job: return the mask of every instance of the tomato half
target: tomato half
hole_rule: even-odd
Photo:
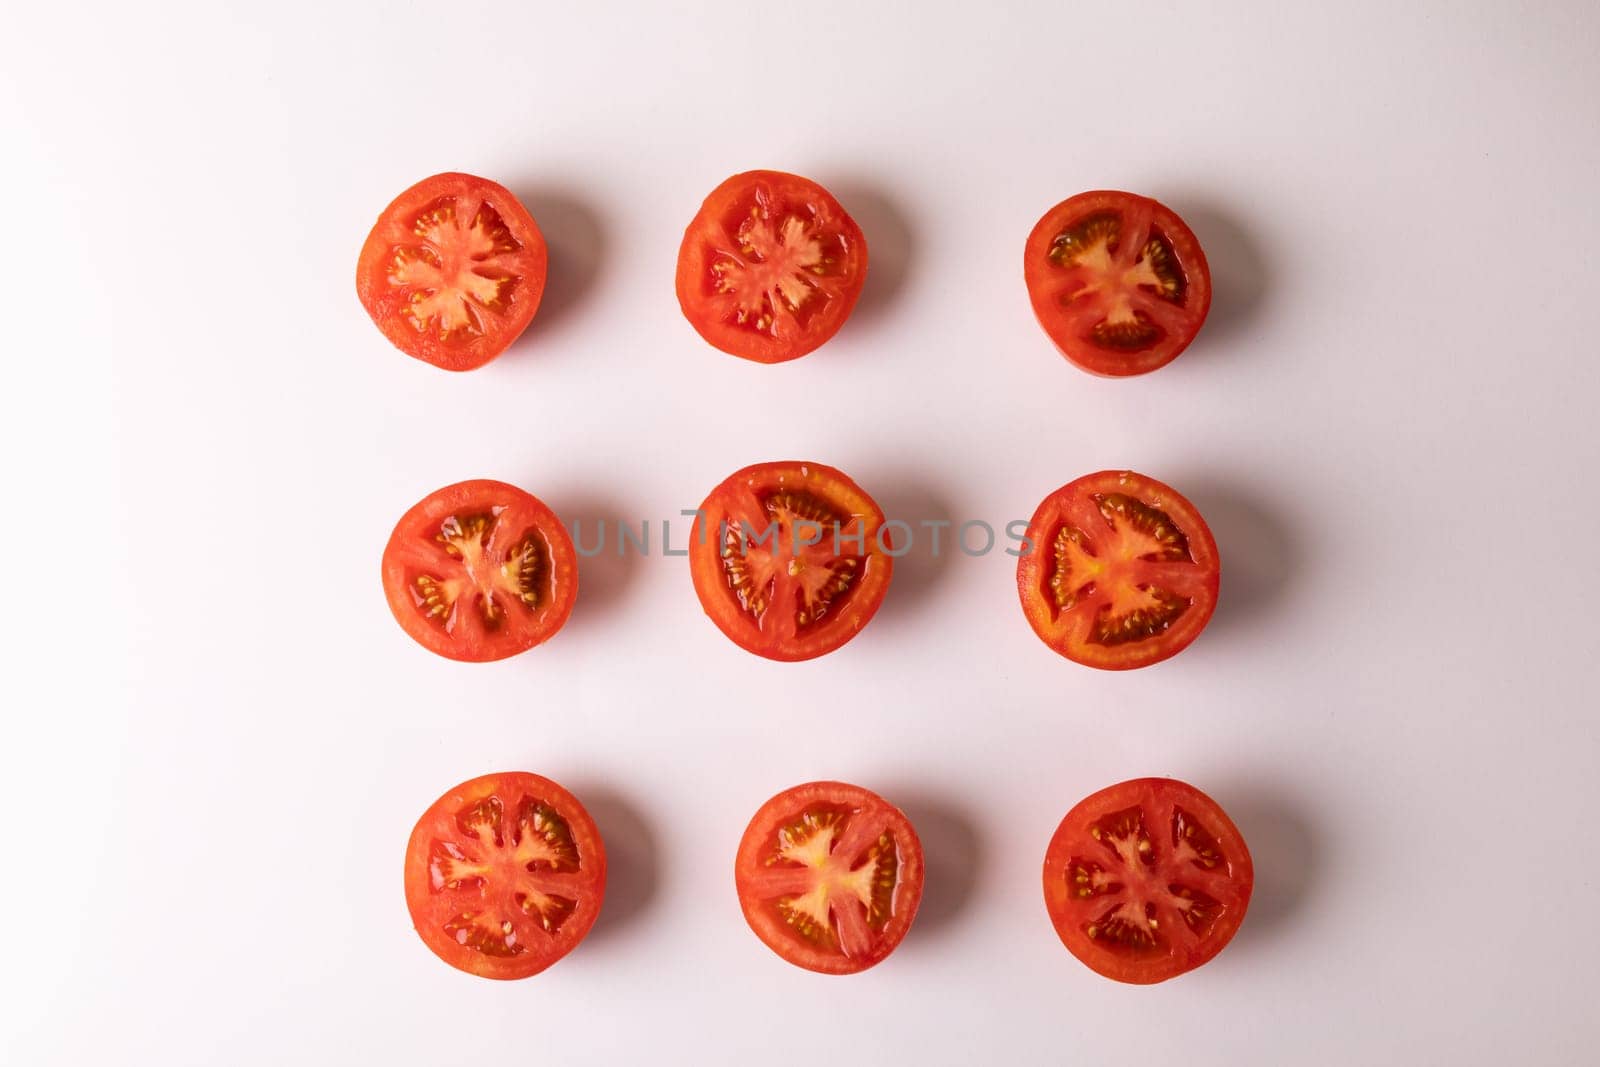
[[[808,970],[831,974],[857,973],[885,959],[906,935],[920,903],[924,877],[922,847],[907,817],[883,798],[863,788],[839,782],[815,782],[790,788],[767,801],[756,813],[740,841],[735,868],[736,887],[745,918],[758,937],[784,960]]]
[[[497,660],[525,651],[554,635],[568,619],[577,594],[577,558],[571,538],[553,511],[536,498],[515,486],[492,480],[474,480],[450,485],[433,493],[407,511],[396,526],[382,555],[382,579],[389,606],[403,629],[423,646],[447,658],[466,661]]]
[[[579,800],[553,780],[525,772],[504,772],[479,777],[457,786],[436,801],[417,822],[407,846],[404,881],[407,904],[417,932],[430,950],[452,966],[481,977],[518,980],[539,973],[572,950],[591,929],[602,904],[606,879],[606,853],[597,827]]]
[[[1101,789],[1072,808],[1058,826],[1045,855],[1043,878],[1046,907],[1060,939],[1077,958],[1097,973],[1121,982],[1147,984],[1163,981],[1207,963],[1230,941],[1243,920],[1253,888],[1253,865],[1242,836],[1218,804],[1198,789],[1172,778],[1143,778]]]
[[[860,296],[867,270],[867,246],[859,226],[821,185],[802,177],[775,171],[752,171],[732,176],[711,192],[685,233],[678,259],[676,291],[684,315],[706,341],[725,352],[764,364],[793,360],[816,349],[838,331]]]
[[[1037,508],[1027,530],[1028,543],[1018,561],[1017,580],[1023,611],[1038,636],[1061,655],[1087,666],[1115,670],[1143,667],[1176,655],[1195,639],[1214,613],[1221,578],[1217,545],[1199,512],[1177,491],[1159,481],[1128,471],[1104,471],[1077,479],[1048,496]]]
[[[1213,295],[1209,268],[1196,236],[1176,213],[1154,200],[1126,192],[1100,191],[1079,194],[1051,208],[1032,230],[1025,249],[1024,274],[1034,311],[1043,329],[1072,363],[1096,375],[1127,376],[1153,371],[1169,363],[1190,344],[1206,318]]]
[[[881,510],[868,494],[837,469],[811,462],[793,461],[757,464],[736,472],[713,490],[697,514],[688,548],[694,585],[704,610],[727,637],[748,651],[772,660],[803,661],[833,651],[854,637],[870,620],[884,599],[892,573],[894,544]]]
[[[547,245],[532,216],[509,190],[491,181],[463,173],[444,173],[427,178],[403,192],[382,213],[363,245],[357,268],[357,292],[364,307],[385,336],[405,353],[447,370],[464,371],[484,365],[508,348],[531,322],[539,306],[547,275]]]

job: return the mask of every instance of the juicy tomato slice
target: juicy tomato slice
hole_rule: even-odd
[[[577,558],[570,535],[551,509],[520,488],[492,480],[475,480],[450,485],[431,494],[406,512],[392,533],[382,558],[382,578],[389,606],[403,629],[423,646],[443,656],[464,661],[496,660],[520,653],[550,638],[569,617],[577,592]]]
[[[748,651],[770,659],[788,661],[810,659],[832,651],[853,638],[879,609],[892,575],[894,545],[882,511],[866,492],[837,469],[811,462],[789,461],[757,464],[736,472],[712,491],[696,516],[689,548],[692,580],[704,610],[727,637]]]
[[[1128,471],[1104,471],[1077,479],[1048,496],[1037,508],[1027,530],[1028,543],[1018,562],[1017,580],[1023,611],[1038,636],[1061,655],[1087,666],[1115,670],[1143,667],[1174,656],[1193,641],[1213,615],[1219,588],[1220,564],[1216,543],[1198,511],[1179,492],[1154,479]]]
[[[550,779],[526,772],[504,772],[479,777],[457,786],[436,801],[417,822],[407,846],[404,881],[407,904],[416,930],[430,949],[451,966],[486,978],[517,979],[538,973],[571,951],[591,929],[602,904],[606,878],[606,858],[601,836],[585,808],[572,794]]]
[[[1096,375],[1135,376],[1165,366],[1188,346],[1207,317],[1212,294],[1209,268],[1196,236],[1176,213],[1154,200],[1126,192],[1100,191],[1079,194],[1051,208],[1032,230],[1025,249],[1024,274],[1034,311],[1043,329],[1071,362]]]
[[[1044,896],[1049,915],[1061,940],[1077,958],[1097,973],[1121,982],[1150,984],[1171,978],[1210,961],[1233,937],[1244,917],[1253,886],[1253,865],[1242,836],[1218,804],[1195,787],[1173,779],[1144,777],[1100,790],[1074,806],[1060,823],[1048,847],[1043,868]]]
[[[724,352],[766,364],[792,360],[812,351],[836,334],[859,297],[867,271],[867,245],[858,225],[823,187],[803,177],[774,171],[752,171],[730,177],[709,195],[685,233],[678,260],[676,291],[684,315],[706,341]]]
[[[809,970],[832,974],[857,973],[885,959],[904,938],[920,903],[924,877],[923,854],[919,841],[906,815],[879,796],[861,787],[838,782],[815,782],[790,788],[767,801],[754,816],[740,841],[735,868],[736,887],[745,918],[759,939],[786,961]]]
[[[444,173],[427,178],[403,192],[383,211],[362,248],[357,270],[357,292],[364,307],[386,337],[405,353],[447,370],[464,371],[484,365],[509,347],[533,319],[541,300],[547,273],[547,245],[532,216],[509,190],[491,181],[463,173]]]

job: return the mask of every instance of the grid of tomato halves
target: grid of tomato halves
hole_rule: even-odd
[[[1155,983],[1199,967],[1223,949],[1243,921],[1254,880],[1246,842],[1218,803],[1178,779],[1145,777],[1095,791],[1066,813],[1044,851],[1043,894],[1049,918],[1065,948],[1096,973],[1126,983]],[[536,975],[576,947],[593,926],[605,896],[606,856],[602,834],[578,798],[548,777],[518,771],[484,775],[450,789],[418,819],[407,847],[404,890],[417,934],[440,959],[470,974],[508,980]],[[695,513],[687,551],[694,589],[709,620],[740,649],[775,661],[807,660],[838,650],[873,619],[910,535],[843,471],[811,460],[756,463],[727,476]],[[1217,545],[1200,512],[1174,487],[1126,469],[1082,475],[1046,496],[1017,540],[1017,585],[1023,615],[1046,646],[1080,665],[1113,671],[1146,667],[1187,649],[1213,616],[1221,573]],[[908,934],[926,879],[923,850],[910,817],[888,800],[858,785],[825,780],[787,788],[758,808],[733,855],[738,902],[753,933],[786,962],[820,973],[853,974],[883,961]],[[866,282],[867,236],[821,184],[790,173],[751,170],[717,185],[687,227],[679,253],[675,288],[685,319],[716,350],[759,363],[787,362],[812,352],[842,329]],[[548,248],[533,216],[508,189],[478,176],[447,172],[404,190],[382,213],[359,254],[357,294],[376,325],[400,351],[448,371],[472,371],[504,353],[536,316],[549,268]],[[382,553],[382,583],[394,618],[419,645],[450,659],[488,662],[529,651],[561,630],[577,598],[580,551],[559,516],[533,494],[502,481],[475,479],[437,489],[403,513]],[[1040,326],[1066,359],[1089,374],[1123,377],[1153,372],[1179,356],[1198,333],[1211,304],[1210,270],[1196,236],[1176,213],[1151,198],[1099,190],[1075,195],[1048,209],[1026,239],[1024,285]]]

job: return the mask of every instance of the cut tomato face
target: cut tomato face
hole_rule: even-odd
[[[833,336],[848,316],[862,290],[867,270],[867,248],[861,229],[825,189],[804,177],[773,171],[753,171],[732,176],[711,193],[687,229],[679,253],[676,288],[683,314],[706,341],[724,352],[766,364],[787,361],[809,353]]]
[[[1124,192],[1100,191],[1079,194],[1051,208],[1033,229],[1026,244],[1024,274],[1033,308],[1043,329],[1071,362],[1096,375],[1135,376],[1165,366],[1188,346],[1207,317],[1212,293],[1209,268],[1196,236],[1176,213],[1152,199]]]
[[[1018,562],[1017,580],[1024,614],[1040,638],[1061,655],[1087,666],[1115,670],[1143,667],[1168,658],[1187,648],[1211,618],[1218,596],[1220,563],[1214,537],[1196,509],[1174,489],[1150,478],[1128,471],[1105,471],[1079,478],[1051,494],[1039,505],[1027,529],[1028,544]]]
[[[838,470],[816,463],[792,461],[758,464],[735,473],[714,489],[697,514],[689,548],[692,579],[704,610],[725,635],[746,650],[773,660],[795,661],[817,657],[844,645],[868,623],[882,602],[891,578],[894,546],[881,510],[861,488]]]
[[[1053,925],[1066,947],[1093,971],[1118,981],[1139,984],[1160,982],[1193,969],[1212,959],[1230,941],[1243,920],[1253,887],[1253,865],[1244,840],[1220,806],[1196,788],[1174,779],[1147,778],[1123,782],[1095,793],[1072,808],[1057,828],[1046,853],[1043,872],[1045,902]]]
[[[490,479],[456,483],[429,495],[403,515],[384,550],[381,575],[390,608],[403,629],[423,646],[447,658],[466,661],[497,660],[525,651],[554,635],[568,618],[577,594],[577,558],[570,536],[554,513],[535,497],[514,486]]]
[[[606,883],[606,859],[601,836],[580,801],[552,780],[523,771],[485,775],[457,786],[434,803],[414,826],[407,849],[404,880],[407,904],[417,932],[432,951],[451,966],[481,977],[518,980],[540,972],[572,950],[587,934],[599,913]]]
[[[906,815],[867,789],[838,782],[815,782],[787,789],[759,808],[740,841],[735,870],[737,891],[746,920],[760,939],[787,962],[814,971],[831,974],[856,973],[883,961],[903,939],[919,907],[924,879],[922,847]]]
[[[357,269],[357,291],[363,305],[386,338],[409,355],[448,370],[461,371],[480,367],[502,353],[526,328],[539,307],[547,272],[547,244],[529,212],[508,190],[493,182],[467,174],[446,172],[426,179],[403,192],[382,214],[363,245]]]

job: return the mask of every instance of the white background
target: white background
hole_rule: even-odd
[[[1591,4],[1066,4],[1020,5],[393,5],[8,6],[3,111],[7,672],[2,1060],[14,1064],[849,1062],[1565,1063],[1594,1055],[1597,936],[1597,338],[1600,10]],[[780,457],[835,463],[903,518],[1025,518],[1044,494],[1081,473],[1125,465],[1174,483],[1208,516],[1225,560],[1221,607],[1192,650],[1152,670],[1104,675],[1061,660],[1031,635],[1015,599],[1012,557],[909,556],[866,633],[820,662],[781,666],[740,653],[702,616],[682,558],[585,561],[577,613],[552,643],[500,665],[457,665],[424,653],[391,620],[378,585],[378,554],[400,511],[443,483],[488,475],[527,486],[568,519],[658,519],[690,506],[739,465]],[[1038,866],[1055,822],[1083,794],[1129,776],[1167,774],[1199,784],[1230,810],[1255,852],[1257,895],[1235,944],[1203,970],[1151,989],[1102,981],[1062,950],[1043,913]],[[402,849],[415,816],[454,782],[505,767],[539,770],[575,789],[599,820],[614,864],[604,915],[580,950],[537,979],[500,985],[440,964],[412,934],[401,891]],[[746,930],[731,890],[733,846],[754,807],[779,788],[824,775],[865,783],[906,808],[929,850],[924,912],[895,956],[863,976],[829,979],[784,966]],[[493,176],[523,196],[553,247],[546,305],[519,345],[485,370],[453,377],[391,350],[354,297],[355,255],[378,210],[411,181],[450,168]],[[706,191],[752,166],[796,170],[826,183],[865,228],[873,264],[861,306],[833,343],[792,365],[761,367],[713,352],[681,319],[672,290],[678,239]],[[1034,323],[1020,276],[1024,236],[1055,201],[1100,186],[1154,194],[1186,216],[1209,252],[1218,296],[1200,340],[1171,367],[1132,381],[1096,381],[1063,362]]]

